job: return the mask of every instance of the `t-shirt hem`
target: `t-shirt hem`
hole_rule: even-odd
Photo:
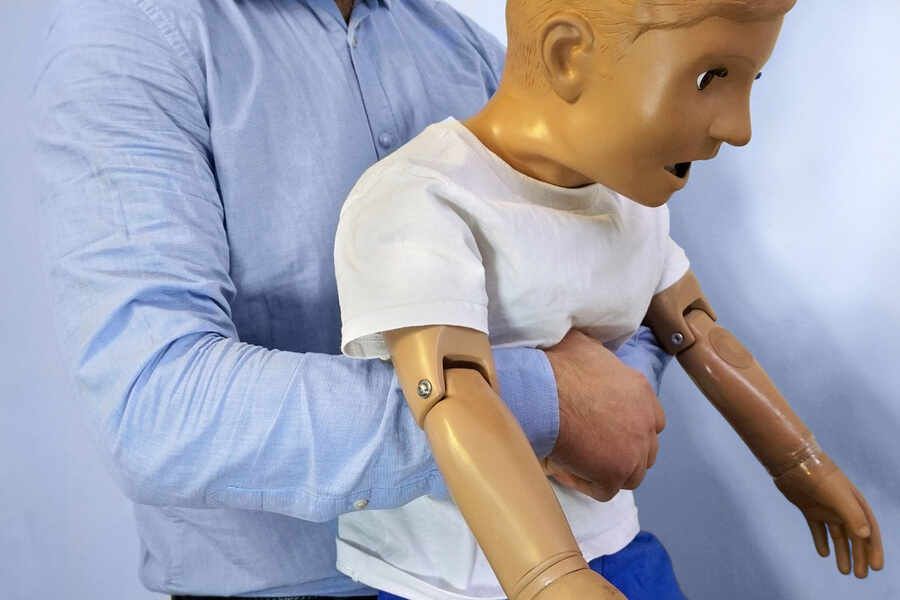
[[[450,591],[437,587],[394,566],[339,538],[337,538],[337,568],[354,580],[372,588],[383,591],[411,600],[501,600],[507,598],[497,582],[496,590],[487,591],[481,595],[470,595]],[[586,539],[576,539],[586,561],[589,562],[599,557],[614,554],[625,548],[638,534],[640,529],[637,511],[632,509],[628,514],[616,522],[613,526]]]

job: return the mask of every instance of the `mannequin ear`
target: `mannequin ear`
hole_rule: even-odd
[[[545,22],[540,33],[541,58],[545,77],[556,95],[568,103],[573,103],[578,99],[584,89],[585,77],[589,75],[589,60],[595,49],[594,33],[589,21],[580,12],[566,11],[555,15]]]

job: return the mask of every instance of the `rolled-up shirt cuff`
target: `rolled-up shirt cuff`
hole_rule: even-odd
[[[499,378],[501,396],[522,427],[536,454],[540,458],[547,457],[555,445],[559,429],[559,414],[557,390],[554,376],[549,361],[542,350],[523,348],[494,348],[493,355]]]

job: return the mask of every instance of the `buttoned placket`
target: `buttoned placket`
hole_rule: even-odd
[[[377,7],[377,2],[360,1],[354,8],[347,29],[347,40],[352,62],[369,122],[374,148],[379,159],[385,157],[399,145],[400,135],[392,109],[380,80],[375,61],[370,54],[371,48],[366,44],[365,33],[365,22],[373,17],[372,12],[385,9]]]
[[[389,10],[389,3],[385,0],[357,0],[350,15],[349,23],[345,21],[334,0],[305,0],[308,6],[317,13],[330,30],[344,32],[352,64],[369,124],[373,148],[379,159],[385,157],[400,145],[400,131],[392,109],[380,80],[376,64],[366,43],[363,25],[375,11]]]

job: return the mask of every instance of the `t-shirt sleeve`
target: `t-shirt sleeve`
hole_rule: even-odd
[[[659,217],[658,224],[660,237],[662,242],[660,247],[663,255],[663,267],[657,287],[654,294],[662,292],[680,280],[688,271],[690,267],[690,263],[684,251],[671,237],[669,233],[670,223],[668,207],[664,206],[657,208]]]
[[[464,214],[452,200],[452,185],[435,177],[394,170],[386,172],[377,165],[366,173],[351,193],[342,211],[336,237],[335,264],[342,319],[342,350],[346,355],[362,358],[389,357],[381,333],[399,328],[428,325],[450,325],[467,327],[487,333],[487,299],[481,255]]]
[[[665,260],[663,269],[658,286],[655,293],[660,293],[678,281],[686,274],[690,267],[690,263],[684,251],[671,237],[667,237],[664,245]]]

